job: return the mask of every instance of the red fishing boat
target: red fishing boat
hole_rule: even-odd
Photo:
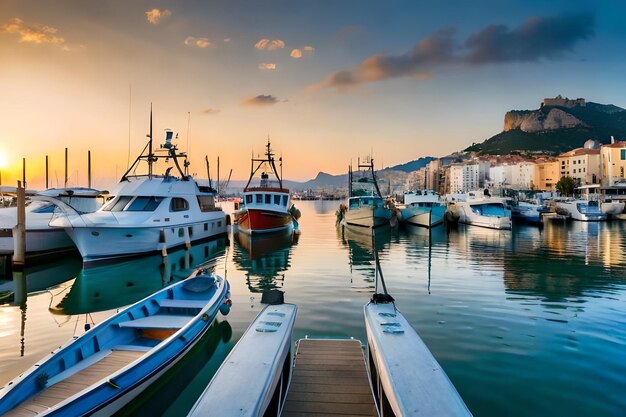
[[[282,178],[282,158],[279,158],[281,173],[277,170],[273,153],[268,139],[265,158],[252,158],[250,178],[244,190],[242,201],[234,213],[234,219],[239,231],[250,234],[274,232],[293,227],[297,228],[297,223],[300,213],[291,202],[289,190],[283,187]],[[259,185],[251,185],[257,172],[261,172]],[[271,174],[275,179],[270,179]]]

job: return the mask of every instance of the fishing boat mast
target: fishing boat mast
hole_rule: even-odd
[[[262,159],[260,158],[254,158],[254,153],[251,160],[251,173],[247,184],[244,190],[248,188],[254,176],[259,169],[266,164],[270,166],[274,174],[278,181],[280,189],[283,189],[282,180],[281,176],[278,171],[275,164],[274,154],[272,153],[270,141],[268,136],[268,141],[266,147],[266,157]],[[270,178],[266,172],[262,172],[262,179],[266,179]],[[282,174],[282,156],[279,161],[280,161],[281,172]],[[259,163],[258,164],[255,169],[255,163]]]

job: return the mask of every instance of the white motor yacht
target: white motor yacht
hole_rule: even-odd
[[[580,221],[603,221],[607,220],[607,214],[601,211],[598,201],[591,201],[579,199],[577,200],[556,201],[557,211],[566,212],[572,219]]]
[[[57,213],[75,214],[93,212],[103,205],[105,201],[105,192],[88,188],[64,188],[60,189],[50,189],[38,192],[30,192],[27,198],[25,211],[26,255],[42,254],[60,251],[73,250],[75,246],[72,240],[63,229],[49,226],[50,222]],[[13,229],[17,223],[17,207],[12,206],[0,208],[0,254],[10,254],[14,252]]]
[[[50,224],[64,228],[75,243],[82,256],[85,263],[104,259],[149,253],[183,245],[199,240],[217,237],[226,234],[226,217],[222,209],[215,206],[215,190],[211,187],[200,186],[187,172],[188,164],[185,153],[178,153],[177,148],[172,142],[172,131],[166,131],[166,141],[157,151],[152,151],[152,117],[151,117],[149,141],[141,154],[125,174],[115,190],[110,193],[114,196],[100,209],[94,213],[66,215],[56,219]],[[163,175],[152,174],[153,165],[160,160],[173,163],[174,167],[169,167]],[[147,162],[148,175],[131,175],[140,162]],[[178,159],[184,157],[184,169],[180,167]],[[170,171],[175,167],[179,175],[171,175]]]
[[[466,224],[495,229],[511,229],[512,225],[511,217],[511,213],[500,198],[496,198],[474,192],[470,192],[466,194],[455,195],[449,198],[446,213],[448,220]]]

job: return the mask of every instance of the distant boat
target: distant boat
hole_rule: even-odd
[[[440,202],[440,197],[437,192],[430,190],[419,190],[404,193],[404,202],[405,206],[400,208],[401,216],[401,222],[424,227],[434,227],[443,223],[446,206]]]
[[[209,187],[199,185],[187,172],[187,154],[178,152],[176,145],[172,143],[173,133],[167,129],[165,141],[157,151],[152,149],[152,113],[150,120],[150,140],[142,152],[123,176],[108,203],[94,213],[66,215],[53,220],[50,225],[64,228],[75,243],[86,263],[112,258],[146,254],[183,245],[199,240],[217,237],[226,233],[226,216],[222,209],[215,206],[215,190]],[[174,163],[161,175],[153,175],[153,165],[161,160]],[[148,168],[148,172],[144,174],[135,174],[137,167],[143,161]],[[178,176],[171,175],[171,170],[175,167],[178,172]],[[184,169],[180,167],[179,158],[184,158]]]
[[[511,212],[511,217],[514,222],[536,225],[540,225],[543,224],[543,216],[550,212],[549,208],[542,204],[528,201],[518,201],[504,200],[507,207]]]
[[[244,189],[242,201],[234,213],[234,221],[239,231],[250,234],[275,232],[287,229],[297,225],[297,220],[300,216],[300,213],[291,202],[289,190],[283,187],[282,177],[277,170],[269,139],[268,140],[264,159],[252,158],[252,167],[249,179]],[[255,174],[262,168],[259,185],[251,186]],[[276,179],[270,181],[270,174]],[[281,170],[282,172],[282,158],[280,158]]]
[[[49,225],[54,217],[63,213],[76,214],[94,212],[105,203],[106,192],[88,188],[62,188],[33,192],[27,198],[25,226],[26,236],[26,255],[29,256],[62,251],[75,250],[75,244],[62,228],[56,228]],[[0,208],[0,254],[10,254],[14,252],[13,228],[17,223],[17,207],[11,206]]]
[[[557,201],[556,204],[557,210],[565,213],[571,217],[574,220],[590,222],[603,221],[607,220],[607,214],[601,211],[598,201],[579,200],[573,200]]]
[[[511,215],[511,211],[507,209],[505,205],[501,199],[482,195],[476,192],[470,192],[466,194],[456,195],[450,196],[445,214],[449,221],[495,229],[511,229],[512,225]]]
[[[87,415],[109,416],[126,404],[180,360],[195,344],[210,326],[219,310],[228,311],[221,306],[228,301],[229,283],[218,276],[199,272],[194,276],[170,286],[126,308],[53,352],[0,390],[0,415],[10,416],[39,414],[76,416]]]
[[[349,174],[349,197],[347,206],[342,204],[337,212],[338,222],[349,225],[370,228],[375,228],[383,226],[395,225],[399,214],[399,211],[391,200],[383,199],[377,181],[374,168],[374,160],[370,158],[369,162],[362,164],[359,160],[357,172],[353,172],[352,167],[350,167]],[[360,171],[363,167],[366,171]]]

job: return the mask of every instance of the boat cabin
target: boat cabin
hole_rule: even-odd
[[[369,196],[361,196],[357,197],[350,197],[349,202],[349,209],[355,209],[361,207],[378,207],[382,208],[386,205],[384,201],[381,197]]]

